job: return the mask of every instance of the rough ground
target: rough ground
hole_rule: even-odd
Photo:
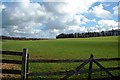
[[[4,63],[0,64],[0,69],[12,69],[13,70],[20,69],[20,67],[14,64],[7,64],[5,63],[3,64]],[[20,77],[20,75],[10,74],[0,74],[0,78],[16,78]]]

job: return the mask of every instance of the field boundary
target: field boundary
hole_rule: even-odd
[[[8,55],[18,56],[21,56],[22,58],[22,60],[21,61],[17,60],[12,60],[2,59],[2,63],[16,64],[20,64],[22,65],[21,70],[1,70],[3,74],[19,74],[21,75],[21,79],[23,80],[27,80],[29,77],[34,76],[47,76],[56,75],[56,76],[60,75],[64,75],[64,77],[60,79],[62,80],[66,80],[72,76],[76,74],[85,74],[83,73],[87,74],[86,73],[88,74],[87,80],[92,80],[92,76],[91,76],[93,72],[96,72],[105,71],[105,73],[106,73],[110,76],[106,79],[119,80],[120,76],[120,75],[118,76],[113,75],[110,71],[117,70],[119,70],[120,72],[120,68],[119,66],[115,67],[110,67],[106,68],[99,62],[105,62],[116,61],[120,61],[120,58],[106,58],[94,59],[94,57],[91,53],[90,58],[86,59],[69,59],[63,60],[47,59],[29,59],[29,55],[27,51],[27,49],[23,49],[23,52],[7,51],[1,51],[0,55],[1,54]],[[82,63],[73,70],[66,71],[52,72],[33,72],[29,71],[29,63],[80,63],[78,62]],[[82,70],[82,69],[85,65],[89,64],[89,68],[85,70]],[[97,65],[100,69],[93,69],[93,63]],[[98,80],[100,80],[100,78],[95,79]]]

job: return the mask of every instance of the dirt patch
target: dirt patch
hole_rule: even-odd
[[[15,64],[7,64],[5,63],[3,64],[4,63],[0,64],[0,69],[8,69],[12,70],[10,69],[15,70],[20,70],[20,66],[19,66]],[[0,74],[0,78],[17,78],[21,76],[17,74]],[[2,71],[1,70],[1,72],[2,72]]]

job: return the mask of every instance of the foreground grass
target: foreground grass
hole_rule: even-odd
[[[90,54],[93,54],[95,58],[113,58],[118,57],[118,37],[97,37],[93,38],[82,38],[70,39],[66,39],[48,40],[38,40],[34,41],[30,40],[29,41],[21,40],[4,40],[2,46],[3,46],[2,49],[4,50],[21,51],[22,51],[23,48],[28,48],[28,51],[30,55],[31,60],[32,59],[66,59],[86,59],[90,57]],[[30,63],[30,65],[29,70],[33,72],[45,72],[58,71],[62,71],[73,70],[81,63],[65,63],[59,64],[53,63],[55,64],[41,63],[40,64],[34,63]],[[118,62],[109,62],[105,63],[101,63],[106,67],[109,67],[118,66]],[[3,58],[11,58],[7,56],[8,57],[3,56]],[[84,69],[88,68],[88,65],[83,68]],[[12,57],[12,59],[16,59],[16,57]],[[94,68],[98,68],[98,67],[94,65]],[[115,71],[114,73],[116,73]]]

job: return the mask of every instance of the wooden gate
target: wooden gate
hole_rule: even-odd
[[[91,75],[93,72],[97,72],[104,71],[111,77],[105,78],[103,78],[103,80],[105,79],[109,80],[107,79],[118,80],[119,80],[120,76],[119,74],[119,76],[115,76],[109,71],[116,70],[120,70],[120,67],[116,66],[118,67],[112,67],[106,68],[99,63],[99,62],[103,62],[103,61],[105,62],[106,61],[110,62],[108,61],[120,61],[120,58],[106,58],[94,59],[92,54],[91,54],[89,59],[80,59],[76,60],[78,59],[74,60],[67,60],[69,59],[65,60],[53,60],[39,59],[29,59],[29,61],[27,62],[32,63],[68,63],[79,62],[83,62],[73,70],[67,71],[53,72],[45,72],[47,73],[39,72],[31,72],[27,74],[30,76],[44,76],[48,75],[46,76],[57,75],[66,75],[62,78],[60,79],[62,80],[66,80],[70,77],[76,74],[80,74],[87,73],[88,75],[88,76],[87,80],[91,80]],[[89,69],[84,71],[84,70],[81,69],[86,65],[89,64]],[[100,69],[93,69],[93,63],[97,65]],[[96,80],[100,79],[102,78],[96,78]]]

